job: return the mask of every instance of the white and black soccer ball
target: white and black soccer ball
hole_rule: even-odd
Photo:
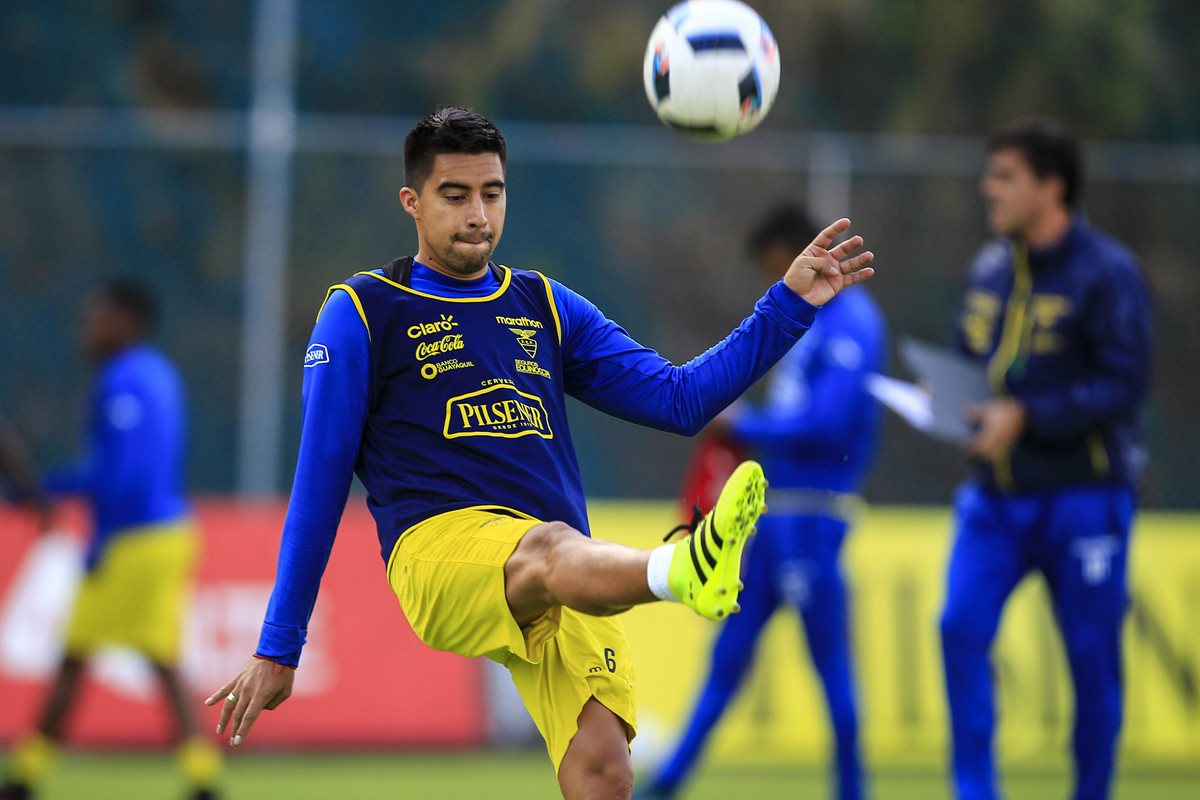
[[[672,7],[659,21],[650,36],[644,62],[644,85],[649,102],[661,120],[672,128],[704,140],[722,141],[752,130],[762,121],[776,98],[780,75],[780,58],[776,42],[768,26],[754,10],[738,0],[686,0]]]

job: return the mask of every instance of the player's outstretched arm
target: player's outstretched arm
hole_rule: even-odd
[[[263,710],[273,710],[286,700],[292,693],[295,669],[266,659],[254,657],[250,660],[237,676],[204,701],[206,706],[222,703],[220,715],[216,731],[219,736],[228,728],[231,732],[230,743],[234,746],[239,745],[249,733],[255,721]]]
[[[850,219],[842,218],[825,228],[794,260],[783,279],[785,284],[809,303],[815,306],[824,305],[846,287],[869,279],[875,273],[871,265],[875,255],[870,251],[859,252],[865,243],[862,237],[855,235],[835,246],[833,242],[850,228]]]
[[[4,500],[3,483],[5,479],[10,484],[14,498],[29,505],[37,513],[39,520],[39,531],[44,532],[50,528],[52,520],[51,508],[34,468],[24,441],[4,417],[0,416],[0,503]]]

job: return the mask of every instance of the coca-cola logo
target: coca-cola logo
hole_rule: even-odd
[[[439,340],[428,342],[422,342],[417,345],[415,356],[420,361],[439,355],[458,350],[462,350],[464,346],[462,334],[447,334]]]

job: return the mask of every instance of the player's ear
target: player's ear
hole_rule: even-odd
[[[420,219],[420,197],[416,190],[406,186],[399,190],[399,198],[404,211],[411,217],[415,219]]]

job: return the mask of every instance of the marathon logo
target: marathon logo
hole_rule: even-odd
[[[497,315],[494,320],[499,324],[511,327],[543,329],[544,325],[541,321],[525,317],[521,317],[517,318]]]
[[[312,344],[305,353],[304,360],[304,368],[314,367],[319,364],[329,363],[330,359],[328,348],[322,344]]]
[[[478,436],[512,438],[533,435],[552,440],[553,434],[543,402],[539,397],[520,391],[509,385],[497,384],[486,388],[452,398],[447,401],[443,435],[447,438]]]

